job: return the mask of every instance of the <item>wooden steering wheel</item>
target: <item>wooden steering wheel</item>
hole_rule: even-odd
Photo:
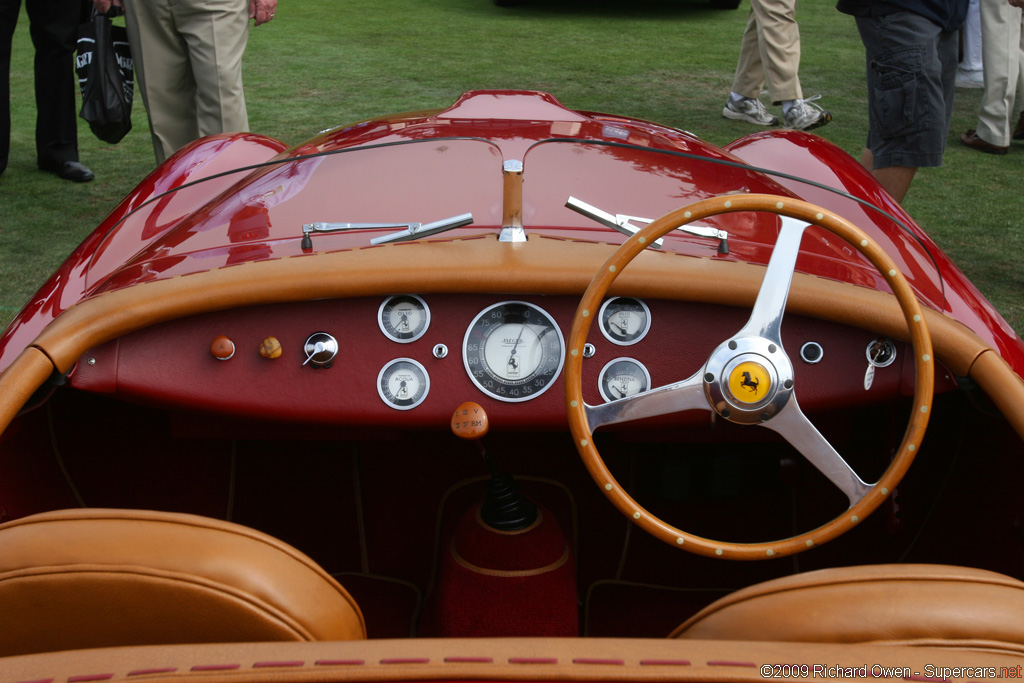
[[[854,527],[881,504],[906,473],[922,441],[930,414],[934,379],[931,341],[920,306],[905,278],[875,240],[849,222],[807,202],[779,196],[750,194],[718,196],[671,212],[634,234],[607,260],[589,284],[575,315],[567,347],[565,386],[568,418],[575,444],[589,472],[607,498],[630,520],[662,541],[700,555],[741,560],[765,559],[798,553],[830,540]],[[597,406],[585,405],[582,396],[582,359],[589,328],[609,287],[624,267],[655,240],[685,224],[718,214],[741,211],[765,211],[780,214],[782,226],[748,322],[713,351],[703,367],[686,380]],[[779,333],[803,233],[811,223],[824,228],[863,253],[884,276],[903,311],[913,348],[916,373],[913,407],[905,434],[894,460],[875,484],[865,483],[802,413],[796,399],[793,365],[784,350]],[[849,498],[849,508],[826,524],[798,536],[764,543],[731,543],[694,536],[665,522],[637,503],[612,476],[593,442],[592,433],[600,426],[695,409],[714,411],[720,418],[744,425],[760,425],[779,433]],[[749,391],[754,382],[758,391]]]

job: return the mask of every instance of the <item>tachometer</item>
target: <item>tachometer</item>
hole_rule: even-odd
[[[463,346],[463,356],[466,369],[473,382],[484,392],[501,401],[518,402],[532,399],[546,391],[557,377],[562,368],[564,343],[561,331],[548,313],[533,304],[519,301],[508,301],[492,305],[478,314],[467,330]]]

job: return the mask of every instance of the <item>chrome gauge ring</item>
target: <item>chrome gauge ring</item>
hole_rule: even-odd
[[[393,341],[400,343],[409,343],[421,338],[429,327],[430,319],[430,311],[424,299],[416,295],[396,295],[388,298],[381,305],[378,311],[378,323],[383,334]]]
[[[508,402],[520,402],[532,399],[548,390],[561,371],[564,360],[564,340],[560,330],[552,317],[536,305],[521,301],[505,301],[493,305],[480,312],[467,329],[463,344],[463,357],[466,370],[474,384],[482,391],[495,399]]]
[[[429,391],[430,383],[429,376],[423,365],[411,358],[400,358],[391,361],[384,366],[378,375],[377,384],[378,393],[385,404],[397,410],[410,410],[421,404],[425,399]]]

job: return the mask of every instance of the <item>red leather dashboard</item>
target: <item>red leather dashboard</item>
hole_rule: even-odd
[[[501,402],[485,394],[469,379],[461,351],[468,326],[479,312],[497,302],[511,300],[531,302],[548,312],[567,336],[578,301],[573,297],[433,294],[423,296],[432,316],[429,327],[420,339],[403,345],[384,336],[377,319],[383,296],[258,306],[195,316],[133,333],[85,353],[70,377],[74,388],[164,407],[274,421],[415,429],[446,429],[455,407],[466,401],[478,401],[489,413],[493,429],[560,429],[566,425],[561,375],[544,394],[520,403]],[[897,358],[891,366],[877,370],[870,390],[865,390],[866,348],[878,335],[858,329],[789,314],[783,322],[782,341],[795,366],[796,394],[805,413],[891,401],[912,391],[912,366],[904,370],[904,344],[896,343]],[[654,387],[685,379],[699,370],[714,347],[743,326],[748,310],[695,303],[649,300],[651,331],[633,346],[618,346],[605,339],[595,326],[589,338],[596,352],[584,362],[584,398],[591,404],[599,403],[598,375],[609,360],[630,356],[647,367]],[[429,393],[417,408],[399,411],[387,405],[377,392],[377,380],[382,367],[395,358],[410,358],[422,364],[430,379]],[[338,355],[329,369],[306,364],[305,339],[322,330],[338,340]],[[211,342],[221,334],[233,341],[237,352],[228,360],[217,360],[210,353]],[[709,413],[699,412],[661,419],[663,424],[707,424]],[[262,357],[258,351],[262,340],[272,336],[281,341],[282,355],[274,360]],[[812,365],[799,358],[802,345],[814,341],[824,349],[820,362]],[[935,382],[938,391],[950,390],[955,382],[940,366]],[[434,348],[440,344],[448,348],[446,357],[436,358]]]

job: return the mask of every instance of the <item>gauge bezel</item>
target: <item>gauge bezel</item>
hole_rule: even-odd
[[[377,320],[381,332],[389,339],[398,343],[411,343],[423,337],[430,325],[431,319],[429,306],[421,296],[413,294],[400,294],[390,296],[383,301],[378,309]],[[395,300],[412,300],[422,312],[423,324],[411,333],[405,334],[395,331],[385,320],[386,315],[385,311],[388,307],[396,305],[401,302]]]
[[[546,392],[560,376],[564,364],[565,342],[562,332],[553,316],[541,307],[527,301],[509,300],[492,304],[478,313],[467,328],[462,345],[462,353],[465,370],[475,386],[488,396],[500,401],[512,403],[522,402],[534,399]],[[495,310],[501,308],[507,311],[512,307],[524,307],[540,318],[537,323],[554,330],[557,341],[557,353],[543,354],[544,358],[557,357],[557,362],[553,370],[545,370],[545,366],[551,365],[542,361],[536,370],[521,380],[511,381],[498,375],[488,367],[484,359],[484,344],[478,343],[480,347],[471,353],[470,348],[473,332],[481,328],[481,322]],[[531,384],[529,394],[525,396],[505,393],[500,390],[513,391]],[[477,358],[477,365],[483,368],[478,372],[474,372],[470,358]],[[544,377],[543,385],[538,386],[537,382]],[[501,325],[510,324],[505,322],[503,313]],[[492,382],[489,387],[484,382]]]
[[[631,357],[624,356],[610,360],[601,370],[598,375],[598,389],[601,396],[605,402],[610,402],[616,400],[620,400],[608,396],[605,391],[605,378],[606,374],[613,365],[622,362],[630,362],[642,371],[646,381],[646,387],[643,391],[647,391],[651,389],[651,376],[645,365],[641,362]]]
[[[397,358],[390,361],[383,366],[378,374],[376,384],[378,395],[386,405],[394,409],[403,411],[414,409],[423,403],[429,393],[430,387],[430,377],[425,367],[417,361],[411,358]],[[405,363],[414,366],[422,377],[422,391],[410,403],[402,403],[389,399],[383,388],[383,382],[385,378],[396,365]]]
[[[614,344],[621,346],[630,346],[639,342],[647,335],[650,330],[652,321],[650,309],[646,302],[641,299],[634,297],[612,297],[604,301],[599,311],[598,326],[602,334],[606,339]],[[645,323],[640,331],[636,335],[626,339],[613,335],[607,327],[607,319],[606,315],[608,308],[614,303],[623,302],[626,301],[636,302],[643,309],[645,317]]]

